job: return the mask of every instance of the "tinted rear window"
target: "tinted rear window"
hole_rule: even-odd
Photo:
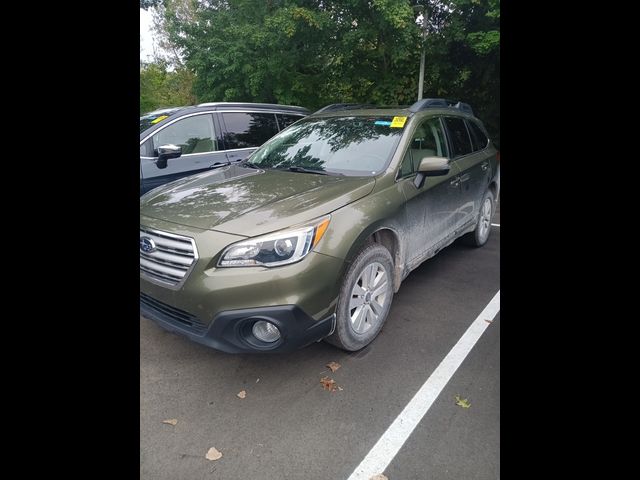
[[[479,126],[473,121],[468,120],[467,123],[472,137],[473,143],[474,151],[483,150],[488,144],[488,138]]]
[[[260,146],[278,132],[275,116],[273,113],[222,113],[223,120],[226,128],[224,135],[225,149],[231,149],[247,148]]]
[[[282,130],[286,128],[295,122],[305,117],[302,117],[304,116],[285,114],[277,114],[277,117],[280,129]]]
[[[453,158],[468,154],[473,151],[471,142],[464,120],[461,118],[445,117],[445,121],[452,145],[452,156]]]

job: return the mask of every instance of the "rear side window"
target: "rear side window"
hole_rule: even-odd
[[[473,143],[473,150],[476,151],[484,149],[488,144],[488,138],[476,122],[467,120],[467,122]]]
[[[470,137],[464,122],[462,118],[447,117],[444,119],[452,145],[452,157],[454,158],[469,154],[473,151]]]
[[[217,150],[212,115],[207,114],[188,117],[179,120],[154,134],[152,135],[154,152],[162,145],[171,144],[181,146],[183,155],[198,153],[205,153]]]
[[[281,130],[285,129],[293,123],[305,117],[297,115],[281,114],[276,114],[278,121],[279,126]]]
[[[222,115],[226,130],[224,134],[224,141],[227,149],[235,149],[257,147],[261,145],[277,133],[278,129],[274,113],[224,113],[223,111]]]

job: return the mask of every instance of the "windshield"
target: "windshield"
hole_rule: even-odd
[[[352,176],[373,175],[381,171],[395,150],[404,128],[391,127],[393,116],[351,116],[301,120],[276,136],[253,154],[250,159],[251,164],[263,168],[287,169],[294,167]]]
[[[159,110],[147,113],[140,117],[140,133],[144,132],[143,131],[170,116],[181,108],[170,108],[168,109]]]

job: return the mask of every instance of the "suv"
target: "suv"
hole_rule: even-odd
[[[491,220],[499,193],[497,152],[485,129],[467,104],[439,99],[425,99],[407,108],[383,109],[327,109],[299,121],[271,139],[245,161],[171,183],[140,198],[140,314],[195,341],[226,352],[287,352],[323,338],[344,350],[355,351],[367,346],[381,330],[400,284],[411,271],[462,235],[474,246],[483,246],[489,237]]]
[[[269,104],[243,103],[205,103],[195,106],[163,109],[148,113],[140,117],[140,195],[167,182],[244,159],[263,143],[281,130],[310,113],[307,109],[300,107]]]

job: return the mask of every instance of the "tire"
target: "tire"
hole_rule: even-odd
[[[491,220],[495,211],[495,203],[493,193],[488,189],[483,196],[474,231],[465,236],[466,243],[474,247],[481,247],[486,244],[490,236],[491,230]]]
[[[355,258],[343,279],[340,290],[336,314],[336,327],[334,333],[325,339],[328,343],[348,351],[356,351],[365,347],[374,340],[380,331],[388,315],[393,297],[393,261],[390,252],[383,246],[379,244],[368,244]]]

